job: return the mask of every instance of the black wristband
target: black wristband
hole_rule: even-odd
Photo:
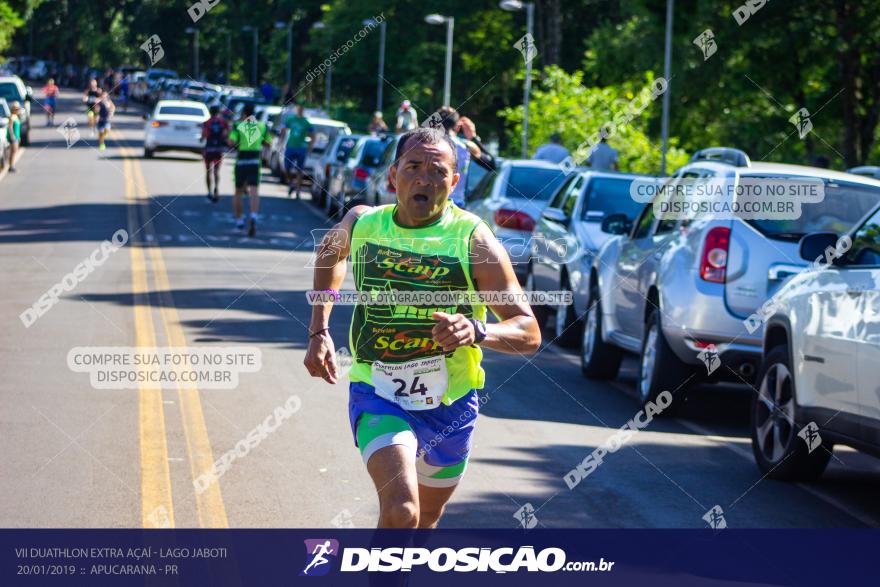
[[[316,336],[325,332],[329,331],[329,327],[325,327],[313,333],[310,333],[309,336],[310,339]]]

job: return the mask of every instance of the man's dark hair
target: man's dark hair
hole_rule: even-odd
[[[434,128],[420,127],[402,135],[397,145],[393,166],[397,166],[402,157],[406,153],[407,145],[411,145],[410,148],[416,143],[433,145],[445,143],[449,146],[452,156],[452,169],[454,173],[457,169],[458,157],[456,146],[446,132]]]
[[[209,107],[209,113],[211,117],[217,116],[220,110],[218,104],[217,106],[216,104]]]
[[[436,114],[438,114],[440,118],[440,122],[446,131],[452,130],[458,123],[461,115],[453,108],[449,106],[443,106],[437,110]]]
[[[247,102],[243,105],[242,112],[243,116],[248,117],[253,115],[255,110],[254,105],[255,104]]]
[[[549,138],[550,142],[557,144],[560,144],[562,140],[560,134],[557,132],[552,133]]]

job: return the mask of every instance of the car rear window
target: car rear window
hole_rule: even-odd
[[[842,234],[847,232],[880,202],[880,188],[854,184],[834,182],[825,182],[825,199],[817,203],[801,203],[801,214],[799,218],[791,220],[749,220],[748,223],[768,238],[796,242],[806,234],[816,232],[830,232]]]
[[[552,197],[565,178],[562,169],[524,166],[512,166],[506,189],[506,196],[510,198],[521,198],[540,201],[547,201]]]
[[[204,110],[195,107],[175,106],[162,106],[157,114],[164,115],[182,116],[205,117],[207,116]]]
[[[582,220],[591,220],[600,221],[606,216],[612,214],[625,214],[631,221],[637,216],[645,205],[631,198],[630,189],[633,180],[624,178],[607,178],[600,177],[591,179],[588,183],[585,203],[581,215]]]
[[[24,96],[20,95],[17,85],[13,83],[8,82],[0,84],[0,96],[8,101],[22,101],[24,98]]]
[[[375,166],[379,165],[385,148],[385,141],[377,139],[373,140],[370,140],[365,143],[362,158],[362,160],[366,165]]]
[[[338,146],[337,145],[336,157],[338,161],[346,161],[349,155],[356,144],[357,140],[356,138],[346,138],[341,140]]]

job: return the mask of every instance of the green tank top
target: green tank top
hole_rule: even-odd
[[[416,228],[403,227],[393,220],[397,205],[375,207],[358,218],[353,226],[351,254],[355,285],[358,292],[405,291],[475,291],[469,259],[471,236],[481,222],[480,218],[449,203],[440,218],[432,224]],[[454,305],[450,307],[358,304],[354,310],[350,331],[350,346],[354,360],[349,374],[351,381],[360,381],[372,385],[371,368],[373,362],[398,363],[444,354],[442,348],[433,341],[431,331],[437,321],[431,317],[433,312],[459,313],[485,322],[486,306],[478,304]],[[447,406],[474,389],[483,389],[485,376],[481,366],[482,352],[478,345],[470,345],[445,354],[449,385],[441,401]]]

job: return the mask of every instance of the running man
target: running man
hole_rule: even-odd
[[[303,575],[307,575],[309,570],[316,567],[329,562],[325,555],[330,554],[334,554],[329,539],[323,543],[317,544],[311,554],[315,555],[311,562],[307,565],[303,571]]]
[[[250,214],[248,226],[248,236],[253,237],[256,233],[256,225],[259,208],[260,159],[262,145],[270,143],[271,139],[266,124],[255,120],[253,116],[254,112],[254,107],[252,103],[246,103],[243,107],[240,120],[234,124],[228,138],[228,145],[238,150],[234,173],[235,183],[235,188],[233,200],[233,209],[237,230],[244,230],[244,225],[242,196],[247,189],[250,205]]]
[[[292,194],[295,188],[297,200],[299,199],[305,163],[314,141],[314,130],[309,120],[303,114],[303,105],[298,103],[295,107],[295,113],[288,116],[283,123],[287,133],[287,139],[285,151],[283,168],[288,187],[288,198]],[[296,182],[294,187],[292,171],[296,169]]]
[[[92,135],[94,136],[96,125],[96,115],[94,108],[97,103],[101,91],[95,78],[90,78],[89,85],[84,92],[82,100],[86,105],[86,111],[88,118],[88,126]]]
[[[203,123],[202,138],[205,142],[203,154],[206,172],[207,197],[213,204],[219,200],[219,177],[223,154],[226,149],[229,127],[228,123],[220,114],[220,106],[213,105],[209,108],[210,118]]]
[[[99,144],[98,148],[100,152],[106,150],[105,140],[111,128],[110,119],[115,114],[115,106],[110,97],[109,92],[101,91],[97,104],[94,108],[97,112],[97,127]]]
[[[353,363],[349,375],[349,417],[354,439],[377,490],[380,509],[378,527],[435,528],[466,467],[479,405],[478,390],[483,388],[482,347],[523,356],[538,350],[542,335],[529,305],[525,303],[507,253],[488,227],[480,218],[451,204],[448,199],[458,180],[456,150],[448,134],[437,129],[419,128],[402,136],[389,177],[397,190],[397,204],[375,207],[355,206],[319,245],[313,287],[335,298],[346,276],[346,258],[351,255],[357,291],[416,291],[420,292],[481,291],[503,292],[515,299],[490,307],[499,322],[485,325],[486,305],[450,305],[393,306],[357,305],[349,331]],[[337,383],[336,349],[328,328],[333,302],[313,305],[305,365],[311,376]]]
[[[46,85],[43,89],[44,101],[44,108],[46,112],[46,120],[47,126],[54,126],[54,117],[56,109],[56,102],[59,91],[58,87],[55,83],[53,78],[49,78]]]

